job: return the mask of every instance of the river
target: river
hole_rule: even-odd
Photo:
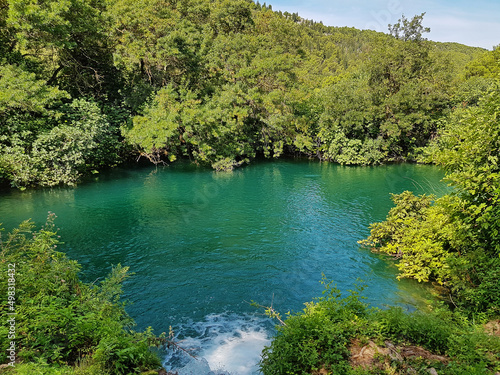
[[[201,375],[211,370],[240,375],[256,374],[260,351],[273,333],[273,324],[250,301],[272,306],[282,313],[301,310],[304,303],[320,295],[323,287],[319,282],[323,274],[343,291],[351,289],[360,277],[368,286],[364,292],[368,302],[377,306],[400,304],[412,310],[431,297],[425,286],[412,281],[396,281],[397,270],[392,261],[359,247],[357,241],[367,236],[369,223],[383,220],[391,206],[390,194],[411,190],[418,194],[426,193],[443,194],[447,188],[440,180],[444,174],[435,167],[407,164],[370,167],[346,167],[314,161],[295,160],[259,161],[230,173],[218,173],[186,163],[177,163],[166,167],[118,168],[76,187],[3,192],[0,198],[0,220],[8,231],[25,219],[31,218],[39,225],[43,224],[49,210],[57,215],[56,223],[63,242],[59,248],[82,265],[82,278],[89,283],[105,276],[113,265],[120,263],[136,274],[124,284],[125,298],[133,303],[126,308],[141,330],[151,325],[158,334],[172,327],[182,347],[193,350],[198,359],[194,360],[182,352],[165,354],[165,367],[187,374],[192,371]]]

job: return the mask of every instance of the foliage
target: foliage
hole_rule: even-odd
[[[51,186],[62,184],[73,185],[78,182],[83,175],[89,172],[97,172],[98,169],[115,164],[118,159],[119,141],[108,121],[106,116],[102,114],[96,103],[83,100],[76,100],[71,103],[60,107],[59,119],[52,121],[56,125],[38,134],[28,131],[11,138],[16,141],[2,146],[0,157],[0,173],[10,180],[12,185],[18,187],[23,187],[36,185]]]
[[[446,114],[453,103],[452,89],[457,83],[453,77],[457,68],[450,63],[451,56],[441,50],[433,48],[419,36],[423,28],[422,15],[414,17],[410,22],[403,18],[403,26],[398,24],[401,29],[396,34],[405,33],[406,37],[399,39],[376,38],[371,44],[372,49],[366,53],[359,67],[351,73],[339,77],[335,84],[324,88],[321,95],[324,108],[320,118],[319,138],[323,141],[324,158],[346,164],[375,164],[387,160],[411,159],[414,151],[427,143],[437,130],[439,122]]]
[[[389,160],[408,160],[435,135],[444,117],[458,103],[476,101],[492,78],[491,62],[496,58],[466,46],[428,42],[421,35],[429,30],[423,26],[423,13],[409,20],[404,17],[389,29],[394,36],[348,28],[329,27],[290,13],[273,12],[272,8],[247,0],[184,1],[79,0],[49,1],[5,0],[0,9],[0,50],[3,56],[0,62],[0,123],[0,177],[15,186],[74,184],[82,177],[131,156],[145,157],[154,163],[172,162],[183,157],[218,170],[231,170],[259,156],[304,155],[349,165],[379,164]],[[114,141],[98,149],[107,153],[100,161],[85,159],[93,140],[83,138],[84,129],[77,124],[60,122],[62,107],[79,100],[94,102],[107,117],[100,127],[103,133],[118,136],[116,129],[122,126],[126,147],[120,149]],[[53,163],[62,154],[52,151],[68,141],[65,136],[88,146],[81,148],[71,141],[59,150],[72,155]],[[118,152],[120,157],[107,157]]]
[[[300,313],[293,315],[289,314],[285,321],[286,325],[277,327],[278,331],[270,346],[264,349],[260,366],[263,374],[308,374],[323,367],[336,374],[346,373],[350,366],[348,362],[349,354],[347,347],[350,339],[366,328],[367,305],[359,300],[359,292],[362,288],[350,291],[351,295],[343,299],[339,290],[324,279],[326,287],[324,297],[319,298],[316,302],[306,303],[306,308]]]
[[[389,30],[391,34],[398,39],[406,41],[412,41],[419,42],[426,39],[422,39],[422,33],[426,33],[430,32],[430,28],[422,26],[422,22],[425,12],[420,15],[416,16],[411,20],[405,19],[404,14],[397,24],[389,25]]]
[[[445,208],[444,198],[437,203],[431,206],[436,197],[423,195],[418,197],[407,191],[397,195],[392,195],[395,206],[390,210],[385,222],[371,224],[371,235],[365,240],[359,243],[373,247],[378,246],[378,250],[400,259],[398,266],[401,272],[398,278],[407,277],[416,279],[420,281],[428,281],[435,280],[444,285],[449,278],[447,259],[449,255],[447,250],[452,239],[452,224],[448,212]]]
[[[388,159],[408,158],[415,148],[426,144],[437,128],[437,123],[452,103],[453,76],[458,67],[448,63],[449,56],[439,50],[433,51],[430,44],[414,38],[405,42],[378,36],[367,42],[373,48],[360,58],[352,73],[346,75],[341,65],[342,56],[335,42],[340,36],[338,31],[330,37],[299,25],[290,18],[270,12],[266,9],[253,13],[245,28],[235,27],[230,34],[215,32],[210,42],[205,40],[202,48],[198,46],[197,72],[203,72],[205,79],[191,77],[184,81],[165,81],[125,134],[127,140],[136,146],[139,152],[157,163],[162,157],[172,160],[179,156],[188,156],[198,162],[216,165],[225,158],[235,165],[258,154],[276,157],[285,152],[297,152],[345,164],[376,164]],[[414,18],[408,28],[421,28],[422,16]],[[208,10],[203,19],[187,17],[192,22],[204,21],[212,16]],[[148,79],[153,82],[157,74],[152,70],[147,72]],[[170,126],[163,122],[169,116]],[[167,17],[177,17],[174,12]],[[196,31],[203,26],[197,24]],[[205,69],[201,64],[206,61]]]
[[[499,204],[500,184],[499,153],[500,125],[497,117],[500,100],[498,81],[485,96],[474,106],[456,109],[450,116],[436,139],[427,150],[427,157],[445,169],[446,179],[455,189],[452,193],[436,200],[425,196],[416,197],[407,192],[393,197],[396,207],[392,208],[384,222],[371,225],[371,236],[362,243],[401,258],[398,266],[401,272],[399,277],[413,277],[420,281],[437,281],[450,289],[450,303],[473,314],[497,315],[500,311],[499,286],[498,279],[500,275],[500,211]]]
[[[264,375],[325,373],[340,374],[382,374],[425,373],[433,366],[440,374],[487,374],[500,368],[500,338],[486,333],[482,326],[471,323],[465,316],[441,306],[434,306],[432,311],[408,313],[399,307],[393,307],[386,310],[371,308],[361,300],[360,292],[362,288],[350,292],[349,296],[342,298],[339,290],[332,286],[332,282],[322,281],[326,285],[325,296],[311,303],[306,303],[306,309],[296,314],[289,314],[269,346],[265,348],[260,365]],[[447,356],[445,361],[424,361],[418,358],[408,359],[393,357],[386,367],[352,368],[350,359],[353,342],[368,344],[369,340],[387,347],[417,345],[435,354]]]
[[[105,7],[104,1],[73,0],[55,1],[43,1],[9,0],[8,5],[8,13],[7,24],[15,30],[15,38],[16,48],[26,56],[27,61],[37,64],[37,70],[49,85],[57,84],[75,96],[116,96],[116,91],[119,87],[119,74],[113,66],[109,40],[106,35],[108,24],[103,11]]]
[[[446,178],[457,190],[457,198],[453,209],[457,240],[454,248],[455,252],[451,261],[454,269],[453,282],[461,304],[468,305],[470,309],[476,312],[491,310],[496,314],[500,313],[499,286],[497,281],[500,274],[500,201],[500,177],[499,155],[500,123],[498,117],[500,106],[500,83],[497,81],[491,91],[479,102],[478,106],[457,110],[441,133],[430,151],[433,160],[447,171]]]
[[[478,76],[485,77],[498,78],[498,74],[500,74],[500,46],[496,46],[492,51],[484,52],[479,56],[468,64],[466,68],[466,73],[467,77]]]
[[[500,365],[500,357],[495,354],[491,356],[487,352],[498,353],[500,339],[485,332],[482,326],[473,324],[464,316],[459,313],[453,313],[446,308],[438,307],[429,312],[415,312],[411,314],[406,313],[400,308],[393,308],[387,310],[377,311],[375,321],[378,334],[385,338],[389,338],[395,342],[404,342],[419,345],[435,353],[450,356],[450,362],[447,366],[441,365],[440,373],[465,373],[473,368],[479,373],[487,373]]]
[[[35,113],[47,113],[47,107],[52,105],[59,100],[69,96],[64,92],[55,87],[47,86],[45,81],[36,79],[36,75],[26,71],[15,65],[5,65],[0,67],[0,116],[11,115],[15,111],[19,111]]]
[[[133,321],[127,314],[120,299],[122,293],[121,284],[129,276],[127,267],[115,266],[108,277],[98,285],[82,283],[78,278],[79,264],[55,250],[59,241],[53,221],[55,216],[50,214],[46,224],[41,230],[35,230],[33,222],[25,221],[1,240],[1,272],[7,274],[8,265],[15,264],[15,302],[11,305],[15,312],[16,331],[15,333],[16,355],[22,362],[66,366],[85,362],[87,370],[99,369],[101,375],[109,371],[114,374],[137,373],[141,370],[155,368],[160,364],[155,354],[149,350],[151,340],[155,337],[149,329],[143,333],[132,332]],[[2,335],[0,361],[5,362],[7,350],[10,343],[7,339],[9,330],[6,314],[11,310],[3,308],[1,313],[2,321],[0,328]],[[3,294],[7,296],[7,279],[3,278],[0,287]]]

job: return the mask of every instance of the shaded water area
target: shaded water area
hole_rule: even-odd
[[[156,333],[168,332],[170,324],[185,348],[192,348],[200,360],[194,361],[182,353],[165,355],[167,369],[184,367],[185,374],[192,366],[201,375],[214,368],[241,375],[256,373],[260,353],[273,331],[273,324],[248,302],[253,300],[282,312],[302,310],[303,303],[321,295],[323,287],[319,282],[323,274],[343,291],[353,288],[357,278],[361,278],[368,286],[364,293],[369,303],[378,306],[400,304],[412,310],[431,296],[425,286],[411,281],[396,281],[396,266],[389,260],[360,247],[356,242],[369,234],[368,224],[384,219],[391,206],[390,194],[411,190],[418,194],[426,193],[443,194],[447,188],[440,180],[444,174],[435,167],[409,164],[371,167],[346,167],[313,161],[280,160],[258,162],[230,173],[220,173],[183,163],[158,168],[116,169],[78,187],[5,192],[0,197],[0,222],[9,230],[30,217],[39,225],[43,224],[49,210],[57,214],[56,224],[64,242],[59,248],[82,265],[82,278],[89,283],[106,275],[112,266],[120,263],[136,274],[124,284],[125,298],[132,302],[126,309],[142,329],[152,325]]]

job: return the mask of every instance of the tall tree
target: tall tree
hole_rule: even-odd
[[[401,19],[398,20],[398,23],[388,26],[391,35],[398,39],[405,41],[413,41],[418,42],[428,40],[422,37],[422,33],[430,33],[430,27],[423,27],[422,23],[425,12],[415,16],[409,21],[403,14]]]
[[[18,50],[29,60],[33,60],[41,64],[43,77],[47,80],[48,85],[57,85],[76,96],[80,95],[104,97],[115,96],[119,86],[117,81],[119,74],[113,66],[111,48],[106,33],[109,24],[104,16],[105,5],[103,1],[79,0],[46,1],[9,0],[8,23],[16,32]]]

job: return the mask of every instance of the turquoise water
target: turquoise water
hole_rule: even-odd
[[[370,303],[380,306],[398,304],[413,308],[429,297],[424,285],[408,281],[398,282],[395,278],[397,270],[392,262],[358,246],[357,241],[367,236],[369,223],[384,219],[391,205],[390,194],[410,190],[418,194],[429,193],[442,194],[446,188],[439,180],[444,176],[436,167],[416,165],[398,165],[371,167],[345,167],[313,161],[280,160],[255,163],[232,173],[219,173],[182,163],[160,168],[117,169],[75,188],[4,192],[0,197],[0,220],[8,230],[29,218],[42,225],[49,210],[58,216],[56,222],[64,243],[58,247],[82,265],[82,278],[91,282],[106,275],[113,264],[127,265],[135,275],[124,285],[125,297],[134,303],[126,308],[142,329],[151,325],[158,334],[172,325],[178,336],[201,357],[206,358],[211,368],[222,368],[233,374],[255,374],[258,354],[272,332],[272,324],[248,303],[253,300],[282,312],[302,310],[303,303],[321,295],[322,287],[319,282],[323,274],[345,292],[352,287],[359,277],[369,286],[364,293]],[[166,367],[184,366],[189,360],[180,355],[166,355]]]

